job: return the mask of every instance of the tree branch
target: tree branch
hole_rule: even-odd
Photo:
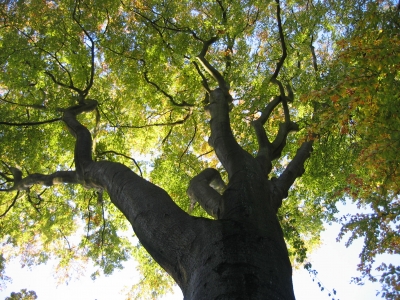
[[[10,210],[15,204],[20,192],[18,190],[17,193],[14,198],[12,202],[8,208],[6,209],[4,213],[0,215],[0,218],[4,217]]]
[[[200,205],[208,214],[218,220],[219,215],[220,207],[222,199],[221,193],[225,190],[226,186],[221,177],[219,172],[212,168],[207,168],[197,175],[190,180],[189,186],[187,190],[187,194],[191,201],[191,211],[197,201]]]
[[[302,176],[305,171],[304,166],[305,161],[310,157],[312,150],[313,140],[310,140],[303,143],[297,151],[295,156],[291,162],[288,165],[283,173],[273,182],[276,188],[275,192],[280,199],[287,198],[289,189],[297,178]]]
[[[156,261],[173,277],[178,284],[182,282],[184,275],[184,270],[177,266],[181,260],[182,255],[189,255],[189,246],[194,238],[193,231],[186,231],[187,226],[196,226],[193,219],[179,208],[165,191],[132,172],[130,168],[118,163],[105,161],[93,162],[91,155],[91,135],[88,129],[77,121],[76,116],[80,113],[91,111],[95,109],[98,101],[86,99],[83,104],[69,108],[64,111],[63,119],[69,128],[71,133],[76,137],[75,156],[76,173],[79,180],[90,186],[105,189],[108,193],[112,202],[126,217],[131,224],[139,240]],[[175,248],[179,239],[181,247]]]
[[[143,72],[144,77],[147,83],[151,84],[153,86],[160,92],[168,98],[173,105],[178,106],[188,106],[190,107],[195,105],[191,104],[190,104],[185,101],[184,101],[181,103],[176,102],[172,96],[165,91],[159,86],[155,83],[150,80],[147,75],[147,71]]]
[[[173,122],[161,123],[156,123],[144,125],[136,125],[138,126],[130,125],[115,125],[111,127],[126,128],[131,128],[138,129],[156,126],[173,126],[182,124],[186,122],[192,114],[192,111],[190,111],[184,118]]]
[[[58,171],[48,175],[37,173],[30,174],[23,178],[20,170],[16,168],[12,168],[14,177],[14,181],[13,186],[6,191],[23,191],[28,190],[34,185],[52,186],[53,185],[63,183],[77,184],[82,182],[78,181],[77,175],[75,171]]]
[[[107,150],[109,151],[105,151],[97,153],[98,155],[102,155],[110,153],[113,154],[120,156],[122,156],[133,161],[133,162],[139,171],[141,177],[143,177],[143,174],[141,169],[139,165],[135,159],[124,154],[120,153],[117,152],[112,150]]]
[[[207,80],[203,73],[201,71],[198,65],[195,61],[191,62],[194,64],[195,68],[202,79],[202,84],[205,89],[207,91],[208,95],[211,91],[208,84]]]
[[[298,131],[299,129],[298,125],[290,120],[290,113],[288,103],[294,101],[294,95],[290,84],[287,84],[288,96],[285,95],[285,89],[282,83],[277,78],[287,56],[287,50],[282,26],[280,5],[278,0],[276,0],[277,6],[277,19],[280,41],[281,42],[282,54],[270,81],[278,86],[281,95],[273,98],[262,112],[260,118],[252,122],[253,127],[255,131],[259,145],[259,148],[257,158],[267,170],[267,172],[270,172],[272,166],[271,162],[281,156],[281,153],[286,144],[288,134],[292,131]],[[270,142],[263,126],[269,118],[273,111],[280,103],[282,103],[285,121],[279,125],[278,133],[273,142]]]
[[[32,126],[44,124],[56,122],[61,120],[63,118],[56,118],[54,119],[42,121],[32,122],[23,122],[19,123],[7,122],[0,121],[0,125],[17,126]]]
[[[277,64],[275,71],[271,78],[271,81],[277,78],[282,67],[287,56],[287,51],[286,44],[284,39],[284,35],[282,26],[281,15],[280,3],[279,0],[276,0],[277,6],[277,20],[279,33],[280,43],[281,41],[282,54],[278,63]]]
[[[210,93],[210,104],[205,108],[209,110],[211,117],[210,125],[211,129],[211,135],[208,141],[210,145],[214,148],[217,156],[221,163],[227,171],[230,178],[236,172],[241,170],[245,160],[243,158],[251,155],[240,146],[233,135],[230,124],[229,111],[229,100],[227,99],[228,95],[221,88],[217,88]]]
[[[41,109],[42,110],[46,109],[46,106],[42,105],[30,104],[22,104],[11,101],[6,99],[10,92],[11,91],[7,91],[6,95],[4,97],[0,97],[0,100],[7,103],[22,107],[37,109]]]
[[[209,40],[203,42],[203,47],[200,53],[197,57],[200,63],[203,67],[217,82],[219,86],[223,91],[225,93],[229,94],[229,90],[230,88],[229,86],[221,74],[205,59],[205,56],[208,51],[209,47],[219,39],[217,37],[213,37]]]
[[[318,70],[317,60],[315,52],[315,47],[313,45],[313,40],[314,36],[311,37],[310,48],[312,56],[313,67],[315,71],[319,71]]]
[[[195,121],[194,131],[192,136],[184,151],[182,153],[179,158],[179,166],[180,166],[182,159],[182,158],[189,149],[190,146],[193,142],[197,133],[197,125]]]
[[[92,162],[92,138],[89,130],[78,121],[77,122],[76,116],[81,113],[86,112],[93,111],[97,107],[98,101],[90,99],[86,99],[82,104],[68,108],[64,110],[63,119],[70,131],[76,139],[74,155],[76,170],[79,179],[84,179],[84,171],[85,167]]]
[[[87,96],[89,91],[93,84],[95,67],[94,65],[95,53],[95,46],[94,41],[90,34],[87,31],[81,24],[77,18],[76,17],[76,12],[78,4],[80,1],[79,0],[75,2],[74,10],[72,15],[73,19],[78,25],[84,33],[85,35],[89,40],[91,44],[90,46],[91,56],[91,61],[90,76],[88,82],[87,80],[87,85],[80,95],[83,98],[79,100],[82,101]]]

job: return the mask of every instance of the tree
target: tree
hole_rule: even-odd
[[[344,35],[336,41],[336,58],[330,65],[329,83],[324,90],[317,91],[318,99],[322,97],[326,99],[324,104],[328,107],[321,115],[325,122],[327,128],[331,127],[350,140],[353,154],[352,165],[342,182],[334,191],[335,197],[350,199],[359,207],[368,208],[370,212],[345,216],[340,220],[343,225],[339,240],[347,233],[351,233],[346,245],[351,245],[353,239],[364,237],[364,246],[361,253],[358,268],[361,272],[361,276],[352,280],[361,284],[363,278],[381,282],[383,287],[382,296],[391,299],[397,298],[400,291],[400,267],[390,263],[383,263],[377,266],[373,264],[379,254],[398,254],[400,237],[398,223],[399,207],[399,160],[397,156],[399,136],[398,100],[399,80],[397,68],[399,64],[399,24],[397,20],[400,12],[400,7],[391,7],[386,3],[387,9],[382,9],[378,3],[367,2],[362,5],[353,7],[350,13],[341,19],[341,23],[348,28]]]
[[[181,288],[186,299],[223,298],[294,298],[291,280],[291,261],[300,263],[304,261],[307,250],[317,243],[323,220],[333,220],[336,201],[344,195],[336,193],[350,173],[357,155],[354,150],[344,159],[342,154],[353,148],[351,139],[324,120],[332,108],[327,102],[331,95],[323,91],[336,80],[326,75],[343,79],[342,71],[329,40],[341,41],[344,35],[334,36],[339,25],[332,13],[349,13],[349,6],[328,3],[243,1],[233,3],[221,1],[210,2],[138,1],[132,4],[119,1],[32,1],[27,2],[9,1],[2,5],[1,48],[2,73],[1,77],[2,127],[2,177],[1,222],[4,247],[12,247],[11,255],[22,255],[24,264],[43,263],[52,255],[60,259],[59,269],[69,276],[69,269],[76,261],[91,259],[108,275],[133,253],[143,260],[151,259],[139,250],[142,245]],[[119,231],[125,229],[124,217],[132,226],[141,244],[134,249]],[[153,161],[133,159],[151,153]],[[83,237],[77,243],[69,238],[78,232]],[[384,3],[376,6],[381,11],[387,10]],[[336,115],[328,121],[339,124]],[[123,164],[131,164],[139,175]],[[66,128],[75,139],[65,136]],[[309,160],[313,144],[316,152]]]
[[[5,300],[32,300],[37,299],[37,296],[35,292],[33,291],[27,291],[26,289],[22,289],[19,293],[12,292],[9,298],[8,296]]]

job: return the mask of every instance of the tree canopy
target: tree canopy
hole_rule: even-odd
[[[385,298],[394,299],[400,294],[400,267],[391,264],[373,265],[376,256],[383,253],[400,254],[400,187],[398,150],[400,146],[400,43],[399,5],[390,1],[353,0],[349,1],[191,1],[112,1],[108,0],[26,1],[8,0],[0,3],[0,124],[1,152],[0,235],[4,257],[8,259],[20,255],[25,265],[45,263],[49,258],[58,258],[60,280],[67,280],[76,268],[90,259],[99,269],[92,276],[110,274],[132,256],[140,261],[144,281],[131,292],[141,298],[166,293],[172,282],[138,243],[133,245],[125,218],[100,190],[73,185],[56,185],[56,180],[46,181],[39,175],[74,170],[74,139],[62,121],[64,109],[94,98],[98,104],[94,111],[77,116],[93,135],[93,159],[121,162],[143,177],[163,188],[182,209],[195,216],[210,217],[201,206],[189,200],[186,191],[192,178],[206,168],[216,168],[226,180],[227,174],[208,142],[210,135],[209,116],[205,109],[210,90],[218,86],[229,90],[231,97],[230,117],[233,134],[240,145],[253,156],[259,151],[258,122],[263,124],[268,138],[272,140],[286,130],[285,142],[275,148],[278,154],[271,167],[272,176],[279,176],[305,141],[313,141],[313,153],[306,163],[304,175],[296,180],[278,213],[292,263],[299,265],[305,262],[308,253],[318,244],[323,222],[342,221],[343,229],[339,238],[350,231],[350,241],[362,237],[365,242],[360,258],[360,283],[364,278],[381,281]],[[352,202],[371,211],[336,220],[335,216],[337,201]],[[21,178],[36,174],[35,181],[27,182]],[[287,95],[285,102],[275,101],[277,95]],[[297,124],[285,130],[281,124]]]

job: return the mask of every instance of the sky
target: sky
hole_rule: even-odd
[[[326,225],[326,229],[322,234],[322,245],[310,255],[309,260],[312,264],[313,269],[319,271],[315,282],[305,269],[294,270],[293,281],[296,300],[331,300],[334,296],[334,300],[368,300],[381,299],[380,296],[376,296],[376,292],[380,287],[379,283],[373,283],[367,282],[362,286],[350,284],[351,278],[360,275],[356,270],[359,260],[358,256],[362,247],[362,240],[356,240],[349,248],[345,248],[345,239],[339,243],[335,240],[340,228],[340,224]],[[56,280],[53,276],[51,262],[31,269],[20,267],[17,259],[6,266],[6,275],[11,277],[13,281],[4,291],[0,291],[0,299],[7,297],[12,291],[16,292],[24,288],[35,291],[39,300],[68,300],[72,299],[79,300],[125,300],[124,296],[128,288],[133,284],[137,283],[138,279],[134,261],[127,262],[123,270],[114,272],[111,276],[101,277],[94,281],[89,278],[90,272],[76,280],[72,280],[68,285],[57,285]],[[174,293],[162,298],[164,300],[183,299],[182,295],[178,287]],[[385,261],[400,264],[400,255],[384,257]],[[354,212],[355,206],[342,207],[343,211]],[[325,289],[321,292],[317,282],[321,283]],[[338,291],[336,296],[327,294],[334,290]]]

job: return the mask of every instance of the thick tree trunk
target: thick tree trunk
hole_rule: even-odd
[[[198,220],[203,230],[197,242],[193,244],[192,262],[188,269],[188,278],[186,283],[182,288],[185,299],[294,299],[291,277],[291,268],[286,249],[281,247],[281,243],[272,240],[251,225],[238,222],[221,220],[217,221],[203,220]]]
[[[91,159],[92,142],[89,130],[77,121],[76,116],[81,113],[93,110],[97,104],[93,99],[79,105],[65,110],[63,120],[76,138],[75,153],[76,171],[54,173],[49,175],[35,174],[22,178],[22,173],[13,167],[14,187],[9,190],[24,190],[35,184],[52,185],[59,182],[82,184],[88,187],[107,190],[111,200],[125,216],[132,226],[141,243],[152,256],[174,279],[183,291],[185,299],[294,299],[291,276],[292,271],[283,235],[276,213],[294,180],[304,172],[303,164],[310,154],[312,142],[305,142],[279,178],[268,178],[271,162],[271,155],[276,147],[262,136],[263,130],[257,133],[259,140],[266,140],[265,146],[258,157],[254,158],[237,144],[230,127],[228,102],[230,97],[226,90],[217,89],[211,92],[209,109],[211,114],[211,135],[210,142],[215,149],[218,157],[228,173],[229,182],[227,187],[215,169],[207,169],[191,180],[188,192],[191,199],[200,203],[216,220],[192,217],[177,206],[165,191],[137,175],[124,165],[111,162],[96,162]]]
[[[109,162],[94,162],[87,166],[85,173],[86,180],[103,187],[107,190],[113,203],[121,210],[132,225],[136,234],[143,245],[160,265],[172,276],[181,288],[186,299],[294,299],[291,277],[291,267],[281,229],[271,205],[271,213],[266,212],[264,206],[263,215],[272,219],[264,221],[262,227],[252,221],[257,209],[248,215],[248,221],[227,219],[213,220],[191,217],[177,207],[163,190],[144,180],[123,165]],[[231,185],[225,193],[235,198],[246,196],[246,185]],[[266,189],[251,192],[265,199]]]

